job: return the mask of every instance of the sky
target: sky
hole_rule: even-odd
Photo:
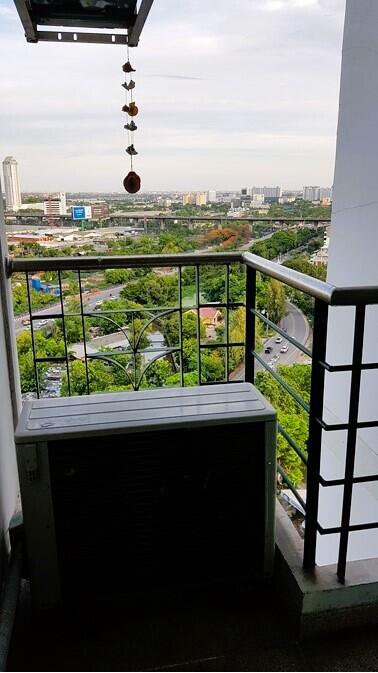
[[[329,186],[333,180],[345,0],[155,0],[137,48],[130,50],[130,59],[136,69],[134,97],[139,108],[134,144],[138,153],[133,167],[141,177],[143,190],[230,190],[253,185],[279,185],[294,190],[309,184]],[[39,43],[27,44],[12,0],[0,0],[0,158],[11,155],[18,159],[22,191],[121,191],[123,179],[129,169],[125,124],[122,64],[127,60],[124,46]]]

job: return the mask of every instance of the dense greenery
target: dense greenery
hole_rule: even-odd
[[[325,265],[315,265],[310,262],[308,257],[304,256],[298,256],[284,263],[284,265],[300,272],[321,280],[326,280],[327,269]],[[311,325],[313,320],[313,315],[314,301],[312,297],[304,293],[286,286],[286,296],[305,314]]]
[[[256,385],[277,411],[278,419],[282,426],[306,455],[308,432],[308,416],[290,394],[286,392],[276,380],[268,373],[260,370],[256,375]],[[305,466],[300,458],[281,434],[278,434],[277,453],[278,461],[296,487],[303,482],[305,475]],[[294,364],[289,366],[278,366],[277,371],[283,378],[307,403],[310,399],[311,365]]]
[[[29,309],[27,288],[25,283],[15,280],[15,281],[12,287],[13,301],[13,307],[15,315],[21,315],[27,313]],[[30,300],[33,309],[41,308],[47,305],[57,303],[60,298],[52,294],[34,290],[30,288]]]
[[[258,241],[250,247],[250,251],[264,258],[272,260],[283,254],[296,249],[305,247],[309,252],[318,249],[323,244],[324,228],[317,229],[303,228],[300,229],[290,229],[279,231],[274,234],[268,239],[262,241]]]

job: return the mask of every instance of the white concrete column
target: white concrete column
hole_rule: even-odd
[[[378,0],[347,0],[342,61],[340,100],[328,273],[327,281],[338,286],[378,285]],[[330,364],[351,364],[355,309],[333,307],[330,311],[327,359]],[[328,373],[326,379],[324,416],[328,422],[347,422],[348,415],[351,373]],[[339,478],[344,476],[346,440],[346,432],[324,433],[322,471],[324,478]],[[378,473],[378,428],[358,431],[355,476]],[[355,486],[351,516],[353,524],[378,520],[378,482]],[[378,370],[369,370],[362,373],[359,420],[378,420]],[[320,488],[320,523],[326,526],[340,525],[343,487]],[[348,560],[378,557],[378,528],[368,531],[350,533]],[[363,357],[364,362],[378,361],[378,308],[370,306],[367,310]],[[338,536],[318,536],[318,551],[317,562],[321,564],[337,562]]]
[[[0,183],[0,544],[2,549],[9,546],[8,529],[12,516],[17,510],[19,506],[19,497],[18,476],[14,440],[14,426],[17,420],[21,404],[21,399],[13,321],[13,313],[11,303],[10,283],[6,277],[5,268],[5,260],[7,253],[7,249],[1,187]]]

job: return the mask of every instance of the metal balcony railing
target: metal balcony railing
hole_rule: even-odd
[[[351,524],[351,509],[354,484],[378,481],[378,474],[354,477],[357,431],[361,428],[378,427],[378,420],[358,421],[361,374],[363,370],[378,369],[378,362],[362,363],[366,305],[378,304],[378,287],[338,288],[252,254],[238,252],[225,254],[194,254],[106,257],[80,257],[28,259],[8,259],[8,274],[23,273],[26,279],[36,390],[39,395],[38,366],[47,362],[63,363],[66,369],[68,391],[70,395],[70,368],[72,358],[66,336],[67,321],[72,318],[81,319],[87,393],[91,393],[90,362],[99,359],[123,367],[126,385],[136,388],[140,387],[151,363],[161,358],[170,358],[174,369],[179,375],[179,385],[186,385],[183,344],[183,316],[188,310],[193,311],[196,317],[196,351],[195,384],[209,383],[202,373],[202,357],[208,348],[224,352],[223,378],[212,382],[230,382],[230,349],[243,348],[246,381],[254,382],[256,363],[268,371],[309,417],[307,455],[280,424],[278,429],[306,467],[307,494],[305,502],[282,467],[278,465],[279,474],[303,507],[306,517],[303,565],[310,570],[315,566],[317,535],[340,534],[337,574],[340,581],[345,582],[349,533],[378,527],[378,522]],[[95,311],[86,309],[82,282],[88,274],[107,269],[137,269],[143,267],[153,269],[168,268],[177,280],[177,301],[174,306],[125,308],[127,329],[115,321],[111,311]],[[256,282],[258,273],[280,281],[291,288],[311,296],[314,300],[313,331],[313,347],[311,351],[256,308]],[[265,362],[255,347],[256,318],[273,329],[312,360],[310,403],[306,402],[276,371]],[[64,343],[64,355],[37,357],[34,323],[42,318],[40,312],[33,308],[30,287],[31,274],[47,271],[55,273],[59,289],[60,310],[48,317],[61,320]],[[326,362],[326,348],[329,306],[355,306],[353,359],[351,363],[336,365]],[[323,405],[325,376],[325,372],[351,372],[351,379],[348,422],[330,424],[325,421]],[[129,347],[116,352],[111,351],[94,353],[88,351],[85,322],[94,316],[114,323],[114,327],[123,331]],[[345,473],[342,479],[325,479],[321,473],[322,433],[345,430],[347,434]],[[325,528],[319,522],[319,487],[341,486],[343,490],[341,522],[339,526]],[[177,315],[178,343],[171,343],[157,349],[141,347],[142,337],[149,324],[162,324],[167,317]],[[221,301],[214,303],[203,302],[201,294],[201,272],[207,266],[218,266],[224,277],[224,289]],[[224,327],[223,338],[211,342],[201,337],[201,308],[215,307],[221,311]],[[76,273],[79,298],[79,310],[73,313],[67,312],[63,295],[62,275],[68,271]],[[241,341],[230,340],[230,316],[234,309],[245,309],[245,338]],[[236,264],[245,268],[245,294],[242,301],[232,295],[231,280]],[[193,268],[194,300],[190,305],[183,303],[183,270]],[[137,335],[134,328],[135,315],[142,313],[147,317],[146,326]],[[139,356],[148,354],[151,359],[146,367],[140,367]],[[126,356],[133,361],[132,368],[116,362],[118,359]]]

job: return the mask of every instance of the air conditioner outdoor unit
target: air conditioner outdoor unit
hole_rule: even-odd
[[[271,575],[274,551],[275,466],[276,414],[251,383],[225,385],[162,389],[55,399],[46,399],[25,403],[16,433],[16,438],[28,564],[34,603],[38,610],[81,595],[101,595],[110,592],[147,590],[174,585],[259,578]]]

